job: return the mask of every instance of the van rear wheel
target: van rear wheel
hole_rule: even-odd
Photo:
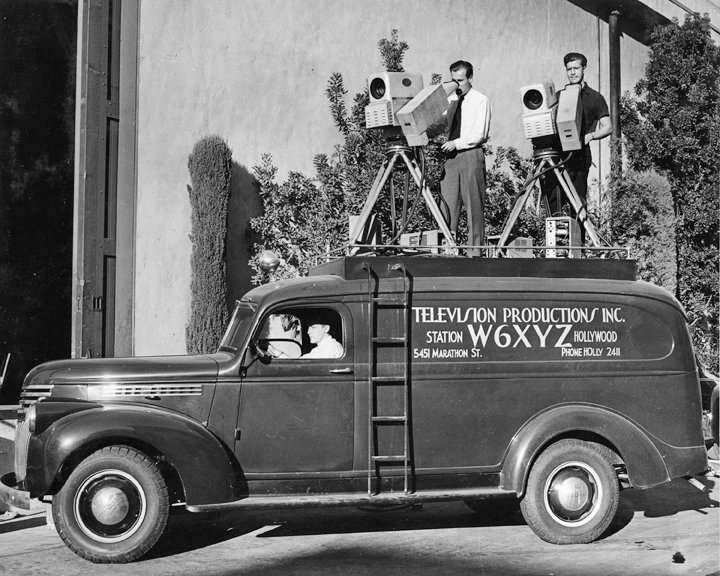
[[[96,563],[124,563],[137,559],[148,551],[158,540],[165,528],[169,512],[168,489],[156,463],[142,453],[126,446],[110,446],[97,451],[85,459],[75,468],[59,493],[53,498],[52,507],[53,517],[58,533],[69,548],[78,555]]]
[[[525,495],[521,503],[521,511],[527,523],[540,538],[548,542],[558,544],[572,544],[592,542],[603,534],[610,524],[617,510],[619,499],[619,483],[612,464],[611,451],[598,444],[569,438],[553,444],[542,453],[531,469]]]

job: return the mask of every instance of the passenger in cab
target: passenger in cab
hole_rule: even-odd
[[[303,358],[339,358],[343,356],[344,352],[343,346],[330,334],[330,323],[327,313],[322,311],[318,311],[309,316],[307,322],[307,330],[310,342],[316,346],[309,352],[301,357]]]

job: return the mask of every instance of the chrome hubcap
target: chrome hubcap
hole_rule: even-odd
[[[596,471],[586,463],[578,462],[569,462],[561,465],[550,474],[545,485],[544,500],[545,508],[553,517],[556,521],[563,525],[575,527],[587,523],[594,517],[598,510],[597,503],[601,501],[602,495],[602,485]]]
[[[91,476],[84,481],[75,494],[74,505],[75,518],[81,530],[95,541],[107,543],[117,542],[127,539],[138,530],[144,519],[147,509],[145,493],[136,479],[122,470],[103,470]]]

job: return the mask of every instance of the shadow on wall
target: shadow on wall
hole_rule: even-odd
[[[229,311],[233,310],[235,301],[240,298],[253,287],[252,281],[253,271],[248,263],[251,257],[253,244],[260,241],[259,235],[251,231],[250,220],[262,214],[262,203],[255,177],[250,173],[246,167],[233,161],[232,166],[231,191],[228,209],[227,256],[227,303]]]

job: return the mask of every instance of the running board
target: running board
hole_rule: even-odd
[[[284,495],[256,496],[249,497],[236,501],[216,504],[186,505],[186,509],[191,512],[213,512],[241,510],[259,510],[353,506],[413,504],[418,503],[452,501],[472,499],[491,498],[496,499],[518,497],[516,492],[504,490],[494,487],[472,489],[420,492],[408,494],[390,492],[369,496],[365,493],[348,493],[326,494],[308,496]]]

